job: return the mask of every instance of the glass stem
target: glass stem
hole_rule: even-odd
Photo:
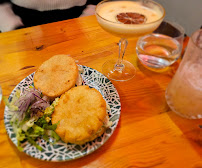
[[[125,53],[128,43],[127,39],[123,38],[121,38],[119,42],[119,55],[118,60],[115,66],[115,70],[121,71],[124,67],[124,64],[122,64],[124,55],[125,55]]]

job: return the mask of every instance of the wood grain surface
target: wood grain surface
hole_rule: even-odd
[[[6,132],[3,119],[4,109],[4,104],[0,104],[0,167],[5,168],[9,167],[12,168],[64,168],[68,167],[72,168],[76,167],[103,168],[176,168],[202,168],[202,129],[199,128],[199,124],[202,124],[202,120],[190,120],[182,118],[178,116],[170,110],[165,101],[165,90],[168,84],[175,72],[179,64],[179,61],[167,69],[167,71],[159,73],[148,70],[138,61],[135,50],[136,43],[136,39],[130,39],[125,58],[127,60],[134,64],[137,70],[136,76],[132,79],[126,82],[118,82],[112,81],[117,89],[121,99],[121,116],[120,121],[114,133],[106,143],[100,148],[91,154],[76,160],[65,162],[57,163],[42,161],[38,160],[18,151],[14,144],[10,140]],[[0,84],[3,90],[3,95],[8,96],[17,84],[28,75],[35,71],[41,64],[44,61],[56,54],[68,54],[78,61],[78,63],[95,69],[101,72],[103,63],[111,58],[117,58],[118,48],[118,38],[111,35],[100,28],[94,16],[80,18],[64,21],[33,27],[0,34]]]

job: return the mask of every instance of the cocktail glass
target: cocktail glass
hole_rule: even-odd
[[[106,31],[112,34],[121,38],[119,42],[119,54],[118,59],[113,59],[108,61],[103,65],[102,70],[104,75],[113,80],[120,81],[126,81],[134,77],[136,70],[133,64],[123,59],[125,54],[128,43],[127,38],[135,37],[139,37],[152,32],[158,27],[163,20],[165,15],[165,11],[163,7],[159,4],[151,0],[125,0],[127,1],[119,0],[104,0],[97,5],[96,10],[96,14],[97,20],[101,27]]]
[[[198,119],[202,118],[202,29],[200,29],[193,33],[191,36],[184,55],[182,60],[173,78],[169,84],[166,90],[166,99],[167,103],[171,109],[171,110],[175,112],[181,116],[190,119]]]
[[[178,24],[178,23],[165,20],[161,23],[161,24],[153,33],[140,37],[136,45],[136,49],[137,55],[141,63],[147,68],[153,71],[158,72],[162,72],[169,69],[167,68],[179,59],[178,58],[181,56],[181,53],[183,45],[184,34],[185,32],[183,27]]]

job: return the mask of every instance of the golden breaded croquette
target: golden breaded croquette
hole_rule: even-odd
[[[37,70],[35,73],[34,78],[34,84],[35,88],[39,90],[45,95],[51,98],[54,98],[59,96],[74,86],[75,86],[76,81],[78,76],[78,68],[76,64],[74,59],[66,55],[55,55],[48,60],[43,63]]]
[[[89,88],[89,86],[79,86],[72,88],[64,94],[61,97],[58,104],[55,108],[54,112],[52,115],[52,124],[59,123],[57,127],[56,132],[61,138],[64,142],[68,143],[83,144],[94,139],[102,134],[106,130],[103,126],[104,121],[107,115],[106,110],[106,103],[99,91],[93,88]]]

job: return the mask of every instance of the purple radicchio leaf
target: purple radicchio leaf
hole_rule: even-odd
[[[32,89],[25,90],[23,94],[20,97],[15,103],[15,104],[18,108],[18,113],[20,121],[21,119],[22,121],[25,115],[25,113],[31,104],[35,101],[36,101],[36,99],[35,95],[40,96],[40,92],[34,88],[30,88]]]
[[[41,99],[37,101],[30,106],[30,113],[31,117],[36,116],[36,117],[40,117],[42,111],[44,111],[49,105],[50,107],[50,104],[44,100],[42,99]]]

